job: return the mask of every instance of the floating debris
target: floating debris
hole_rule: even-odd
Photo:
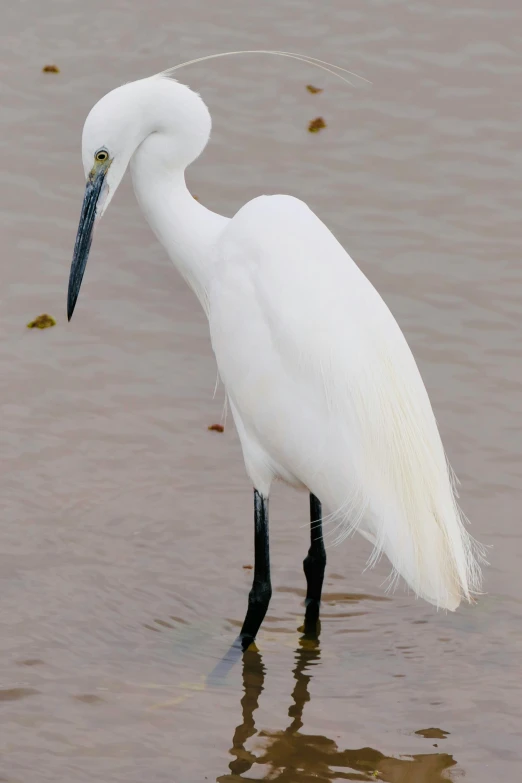
[[[199,201],[199,197],[193,194],[193,198],[198,201]]]
[[[327,126],[323,118],[322,117],[318,117],[309,122],[308,130],[312,133],[316,133]]]
[[[213,431],[220,432],[220,433],[224,432],[224,426],[220,424],[213,424],[208,426],[208,431]]]
[[[48,64],[50,65],[46,65],[42,68],[42,72],[51,73],[58,73],[60,72],[59,67],[53,64]]]
[[[56,325],[55,319],[51,316],[47,314],[42,314],[27,324],[27,327],[31,329],[36,328],[40,329],[44,329],[52,327]]]
[[[423,729],[413,732],[417,735],[419,735],[425,738],[429,738],[444,739],[450,734],[444,730],[434,727],[430,727],[432,728]]]
[[[323,92],[323,88],[319,88],[314,86],[310,84],[308,84],[307,86],[306,84],[306,88],[311,94],[315,94]]]
[[[249,564],[245,564],[247,565],[243,565],[243,569],[253,569],[253,566]]]

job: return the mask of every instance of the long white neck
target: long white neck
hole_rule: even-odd
[[[139,89],[144,92],[143,139],[132,156],[130,164],[136,197],[146,219],[180,273],[194,291],[207,312],[207,293],[214,266],[216,241],[229,220],[207,209],[196,201],[190,193],[185,182],[185,169],[203,150],[209,138],[211,124],[209,112],[201,98],[186,87],[167,79],[152,79],[139,83]]]
[[[154,152],[145,141],[133,157],[131,167],[134,188],[137,200],[148,223],[176,267],[198,298],[203,307],[207,312],[207,293],[215,260],[215,248],[219,236],[230,219],[210,211],[193,198],[185,183],[184,169],[164,170],[160,172],[154,164]]]

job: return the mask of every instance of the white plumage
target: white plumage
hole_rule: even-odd
[[[418,594],[435,605],[453,609],[477,587],[477,573],[470,543],[456,504],[445,456],[428,396],[407,342],[383,300],[324,224],[299,200],[286,196],[258,197],[243,207],[224,230],[218,244],[218,262],[209,292],[211,337],[222,380],[225,384],[240,437],[250,479],[266,495],[275,476],[308,488],[333,511],[342,514],[344,534],[356,529],[389,557],[394,568]]]
[[[436,606],[452,610],[480,588],[476,547],[465,529],[456,501],[452,478],[426,390],[404,336],[381,297],[324,224],[298,199],[288,196],[261,196],[246,204],[231,220],[210,212],[192,198],[185,185],[184,170],[202,151],[211,132],[208,111],[198,95],[163,74],[124,86],[108,94],[93,109],[84,127],[83,156],[87,175],[96,151],[103,146],[112,155],[101,212],[106,208],[130,161],[136,195],[147,219],[172,260],[198,296],[208,316],[212,345],[242,446],[247,472],[256,489],[266,497],[275,477],[316,494],[338,520],[340,538],[356,530],[374,544],[373,563],[382,551],[414,592]]]

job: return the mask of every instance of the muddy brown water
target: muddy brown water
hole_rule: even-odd
[[[0,779],[12,783],[141,783],[264,780],[293,782],[381,779],[393,783],[437,783],[451,777],[481,783],[519,780],[522,773],[522,492],[521,256],[521,5],[515,0],[356,0],[240,2],[25,0],[2,10],[0,145],[1,292]],[[330,551],[319,644],[301,639],[307,498],[280,486],[271,499],[274,597],[257,646],[218,688],[204,681],[238,630],[251,578],[252,546],[251,492],[231,421],[222,435],[206,428],[222,419],[223,390],[213,397],[216,374],[204,317],[142,220],[127,180],[99,228],[74,321],[66,324],[65,291],[83,188],[80,141],[84,117],[97,99],[114,86],[196,56],[229,49],[269,47],[307,52],[362,72],[374,86],[354,90],[300,63],[258,57],[223,60],[185,70],[182,78],[202,94],[215,118],[211,145],[189,174],[190,186],[203,203],[228,215],[258,193],[287,192],[303,197],[337,235],[387,300],[411,343],[429,390],[450,458],[462,482],[461,499],[475,535],[491,547],[483,598],[449,616],[405,594],[385,595],[386,562],[362,574],[369,547],[355,538]],[[24,324],[44,311],[58,319],[53,329],[29,331]],[[322,115],[328,128],[309,135],[307,124]],[[40,72],[47,63],[57,63],[60,74]],[[311,96],[306,83],[325,88]]]

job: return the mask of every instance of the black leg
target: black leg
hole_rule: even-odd
[[[242,649],[246,650],[254,640],[267,611],[272,592],[270,576],[269,545],[268,516],[268,499],[265,499],[254,489],[255,530],[255,560],[253,584],[249,596],[247,613],[239,637]]]
[[[321,502],[312,493],[310,495],[311,543],[308,554],[303,563],[304,570],[307,582],[307,587],[305,619],[305,634],[313,630],[318,622],[322,588],[326,563],[326,555],[323,538],[322,521],[322,511]]]
[[[268,499],[264,500],[258,492],[254,489],[255,532],[255,560],[253,584],[249,596],[247,613],[240,633],[226,654],[216,665],[207,678],[207,685],[219,685],[223,683],[232,667],[243,655],[255,638],[267,611],[272,592],[270,574],[268,519]]]

